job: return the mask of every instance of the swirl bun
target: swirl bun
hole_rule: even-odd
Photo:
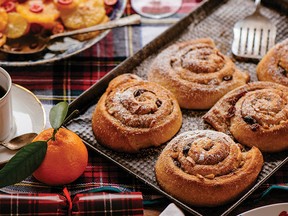
[[[232,134],[239,143],[249,146],[256,146],[261,150],[267,152],[276,152],[288,149],[288,88],[279,84],[268,82],[254,82],[238,88],[228,93],[222,98],[202,117],[217,130],[223,132]]]
[[[172,93],[158,84],[142,80],[140,77],[132,74],[124,74],[117,77],[110,82],[106,91],[99,100],[92,117],[92,128],[97,141],[106,146],[117,151],[126,152],[135,152],[140,149],[152,146],[158,146],[169,140],[177,133],[181,126],[182,122],[182,115],[177,101]]]
[[[214,42],[210,39],[196,39],[175,44],[169,47],[158,55],[152,65],[148,75],[148,80],[157,82],[173,92],[178,100],[180,107],[190,109],[207,109],[211,107],[226,93],[239,86],[246,84],[249,80],[249,75],[246,73],[240,72],[235,66],[231,59],[219,52],[216,48]]]
[[[258,64],[256,70],[258,79],[261,81],[266,81],[275,82],[283,85],[288,86],[288,79],[287,75],[288,71],[288,38],[280,43],[276,44],[275,46],[271,48]]]
[[[180,134],[169,142],[160,155],[156,163],[155,168],[156,178],[160,186],[171,195],[188,204],[198,206],[215,206],[224,204],[235,199],[249,188],[255,181],[262,168],[263,162],[263,158],[261,152],[255,146],[247,151],[242,146],[237,144],[227,135],[221,132],[206,130],[200,130],[196,131],[190,131]]]

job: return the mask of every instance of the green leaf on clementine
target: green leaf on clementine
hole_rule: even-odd
[[[68,103],[66,102],[60,102],[51,108],[49,115],[49,120],[51,125],[53,129],[58,130],[62,125],[65,119],[68,112]]]
[[[0,188],[7,186],[12,185],[19,182],[23,180],[32,174],[40,165],[44,159],[46,154],[47,148],[47,142],[45,141],[37,141],[29,144],[18,151],[10,160],[0,171]]]

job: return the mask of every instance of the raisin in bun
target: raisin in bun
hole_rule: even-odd
[[[247,150],[240,145],[235,143],[229,136],[221,132],[209,130],[198,130],[196,131],[188,131],[177,136],[170,141],[161,153],[155,165],[155,172],[157,181],[162,189],[174,197],[189,205],[210,207],[222,205],[230,202],[238,198],[252,186],[261,170],[263,163],[263,158],[259,149],[255,147]]]
[[[159,146],[172,138],[177,133],[181,126],[182,122],[182,114],[177,101],[172,93],[163,87],[155,83],[142,80],[140,77],[132,74],[124,74],[117,77],[110,82],[106,91],[101,97],[97,104],[92,117],[92,128],[97,141],[101,144],[116,151],[125,152],[137,152],[138,150],[152,146]]]
[[[161,52],[154,60],[148,73],[148,80],[156,82],[162,85],[174,93],[179,103],[180,107],[190,109],[207,109],[213,106],[223,95],[239,86],[246,84],[249,80],[249,75],[239,70],[228,56],[226,56],[219,51],[212,40],[208,38],[204,38],[202,39],[198,39],[186,41],[174,44]]]

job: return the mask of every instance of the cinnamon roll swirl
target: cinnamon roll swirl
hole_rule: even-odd
[[[288,54],[288,38],[280,43],[276,44],[273,48],[271,48],[258,64],[256,70],[258,79],[261,81],[266,81],[275,82],[283,85],[288,86]]]
[[[221,132],[206,130],[199,130],[195,131],[189,131],[181,134],[170,141],[161,153],[155,165],[155,172],[157,181],[163,190],[182,201],[190,205],[199,206],[218,206],[232,201],[238,197],[250,187],[255,181],[262,168],[263,162],[263,157],[259,149],[255,147],[247,150],[239,144],[237,144],[227,135]]]
[[[216,130],[230,134],[240,143],[249,146],[256,146],[261,150],[267,152],[276,152],[288,149],[288,88],[282,85],[270,82],[254,82],[238,88],[228,93],[222,98],[203,116],[204,120],[211,124]]]
[[[117,77],[111,81],[106,91],[101,97],[97,104],[92,117],[92,128],[97,141],[101,144],[116,151],[125,152],[136,152],[140,149],[152,146],[158,146],[164,143],[173,137],[177,133],[181,126],[182,122],[182,116],[180,108],[177,101],[171,92],[156,83],[145,81],[133,74],[124,74]]]
[[[190,109],[207,109],[211,107],[225,94],[235,88],[245,84],[249,81],[249,75],[238,70],[230,58],[222,54],[215,46],[214,42],[210,38],[205,38],[182,42],[172,45],[158,55],[152,65],[148,74],[148,80],[156,82],[162,85],[174,93],[179,103],[180,107]]]

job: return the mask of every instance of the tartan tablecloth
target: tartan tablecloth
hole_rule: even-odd
[[[10,206],[10,212],[31,215],[35,212],[41,213],[40,208],[44,211],[43,215],[47,215],[50,210],[52,211],[51,215],[63,215],[67,214],[67,208],[72,213],[80,215],[84,212],[89,212],[93,215],[97,213],[110,212],[119,215],[143,215],[143,204],[160,202],[166,205],[170,202],[164,198],[147,186],[119,168],[111,162],[98,155],[90,150],[88,166],[82,176],[74,182],[64,187],[50,187],[39,182],[31,176],[25,180],[18,184],[1,189],[3,194],[0,197],[0,215],[10,214],[5,209]],[[81,53],[70,58],[49,64],[33,66],[17,67],[4,67],[10,74],[14,83],[24,86],[35,94],[41,101],[44,106],[47,116],[52,106],[60,101],[66,101],[69,103],[128,57],[132,55],[182,17],[194,9],[201,1],[197,0],[184,0],[181,9],[174,15],[168,19],[160,20],[153,20],[145,19],[140,26],[126,27],[112,30],[103,40]],[[282,185],[288,183],[288,165],[286,164],[265,183],[255,193],[245,204],[247,206],[251,205],[251,209],[255,205],[251,203],[251,199],[259,199],[264,191],[272,185]],[[129,15],[135,13],[128,2],[125,15]],[[39,206],[47,206],[48,210]],[[50,208],[47,203],[49,203],[54,207]],[[29,203],[29,208],[24,207]],[[41,200],[36,198],[41,196]],[[62,192],[65,188],[66,193]]]

